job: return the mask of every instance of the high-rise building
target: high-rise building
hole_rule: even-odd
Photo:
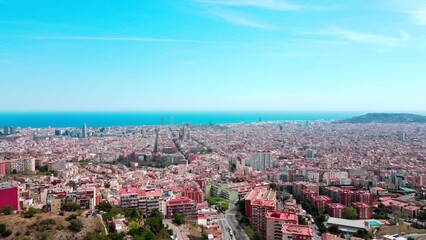
[[[267,211],[275,211],[277,203],[276,196],[276,191],[265,187],[256,187],[248,194],[245,200],[245,207],[246,217],[249,218],[250,223],[254,231],[262,237],[262,239],[266,239],[267,225],[266,221],[267,217]]]
[[[407,137],[405,132],[401,132],[400,134],[399,132],[399,140],[402,141],[406,141]]]
[[[9,130],[10,130],[8,126],[6,126],[8,125],[4,126],[4,129],[3,134],[5,135],[9,135],[10,134]]]
[[[281,240],[282,238],[282,226],[285,224],[298,224],[298,217],[296,213],[289,212],[273,211],[268,211],[267,214],[266,218],[267,228],[266,239],[269,240]]]
[[[86,123],[84,123],[82,129],[82,137],[86,138],[88,135]]]
[[[273,162],[272,155],[270,151],[259,151],[257,152],[252,154],[245,162],[246,165],[251,166],[253,170],[258,171],[263,171],[268,168],[272,168],[273,166]]]
[[[306,151],[306,158],[309,159],[313,159],[315,154],[314,155],[314,151],[310,148],[309,147]]]

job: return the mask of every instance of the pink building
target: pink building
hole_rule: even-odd
[[[11,206],[14,210],[18,211],[19,209],[19,190],[18,186],[14,183],[10,182],[6,182],[4,183],[0,183],[0,209],[2,209],[6,206]]]
[[[266,235],[266,239],[269,240],[281,240],[282,238],[282,226],[285,224],[298,224],[298,217],[295,213],[291,212],[272,211],[268,211],[266,217],[266,229],[267,227]]]
[[[311,227],[304,225],[285,224],[282,228],[282,240],[309,240],[313,239],[313,231]]]

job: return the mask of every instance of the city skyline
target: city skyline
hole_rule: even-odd
[[[425,86],[426,44],[426,4],[421,1],[375,1],[361,3],[357,1],[343,1],[338,3],[327,1],[231,0],[198,0],[166,1],[127,1],[118,3],[90,1],[59,2],[0,1],[0,78],[3,90],[0,99],[0,112],[113,111],[253,111],[294,111],[405,112],[424,113],[426,106]]]

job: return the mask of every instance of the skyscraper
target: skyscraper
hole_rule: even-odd
[[[86,123],[84,123],[82,129],[82,137],[86,138],[88,136]]]
[[[6,126],[4,126],[4,130],[3,134],[5,135],[9,135],[9,128],[6,124]]]
[[[258,151],[250,156],[246,161],[245,163],[253,168],[253,170],[260,171],[262,171],[268,168],[272,168],[273,162],[272,156],[270,151]]]

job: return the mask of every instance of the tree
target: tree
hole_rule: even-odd
[[[225,203],[220,204],[218,207],[221,212],[226,212],[229,208],[229,203],[225,202]]]
[[[177,214],[177,216],[176,214],[173,220],[174,223],[178,225],[184,224],[186,222],[185,217],[185,216],[181,214]]]
[[[277,188],[277,184],[275,183],[270,183],[269,186],[270,188],[275,190]]]
[[[157,235],[156,233],[155,239],[158,240],[169,240],[170,238],[170,236],[166,228],[163,228]]]
[[[13,209],[10,205],[6,205],[1,211],[2,213],[6,215],[10,215],[12,214],[14,210]]]
[[[346,219],[357,219],[358,217],[358,213],[357,215],[356,209],[350,206],[349,206],[344,209],[344,214]]]
[[[63,205],[61,209],[61,210],[66,211],[72,211],[70,212],[76,211],[80,209],[81,209],[80,205],[76,203],[72,202],[68,202],[64,204]]]
[[[164,219],[164,215],[156,208],[155,210],[154,208],[149,216],[150,218],[153,217],[160,218],[162,220]]]
[[[99,205],[98,204],[95,208],[100,211],[109,212],[110,212],[113,207],[109,202],[105,201],[101,202]]]
[[[305,217],[301,216],[303,215],[298,215],[298,223],[301,225],[308,225],[308,223],[306,221]]]
[[[79,219],[72,219],[74,220],[70,220],[70,226],[69,224],[68,229],[74,232],[79,232],[83,228],[83,224],[81,220]]]
[[[157,218],[147,218],[146,221],[146,223],[149,227],[151,231],[155,234],[159,233],[164,227],[164,226],[161,219]],[[178,225],[180,225],[179,223]]]
[[[332,233],[333,234],[339,235],[340,233],[340,231],[338,227],[339,226],[333,225],[328,228],[328,232]]]

